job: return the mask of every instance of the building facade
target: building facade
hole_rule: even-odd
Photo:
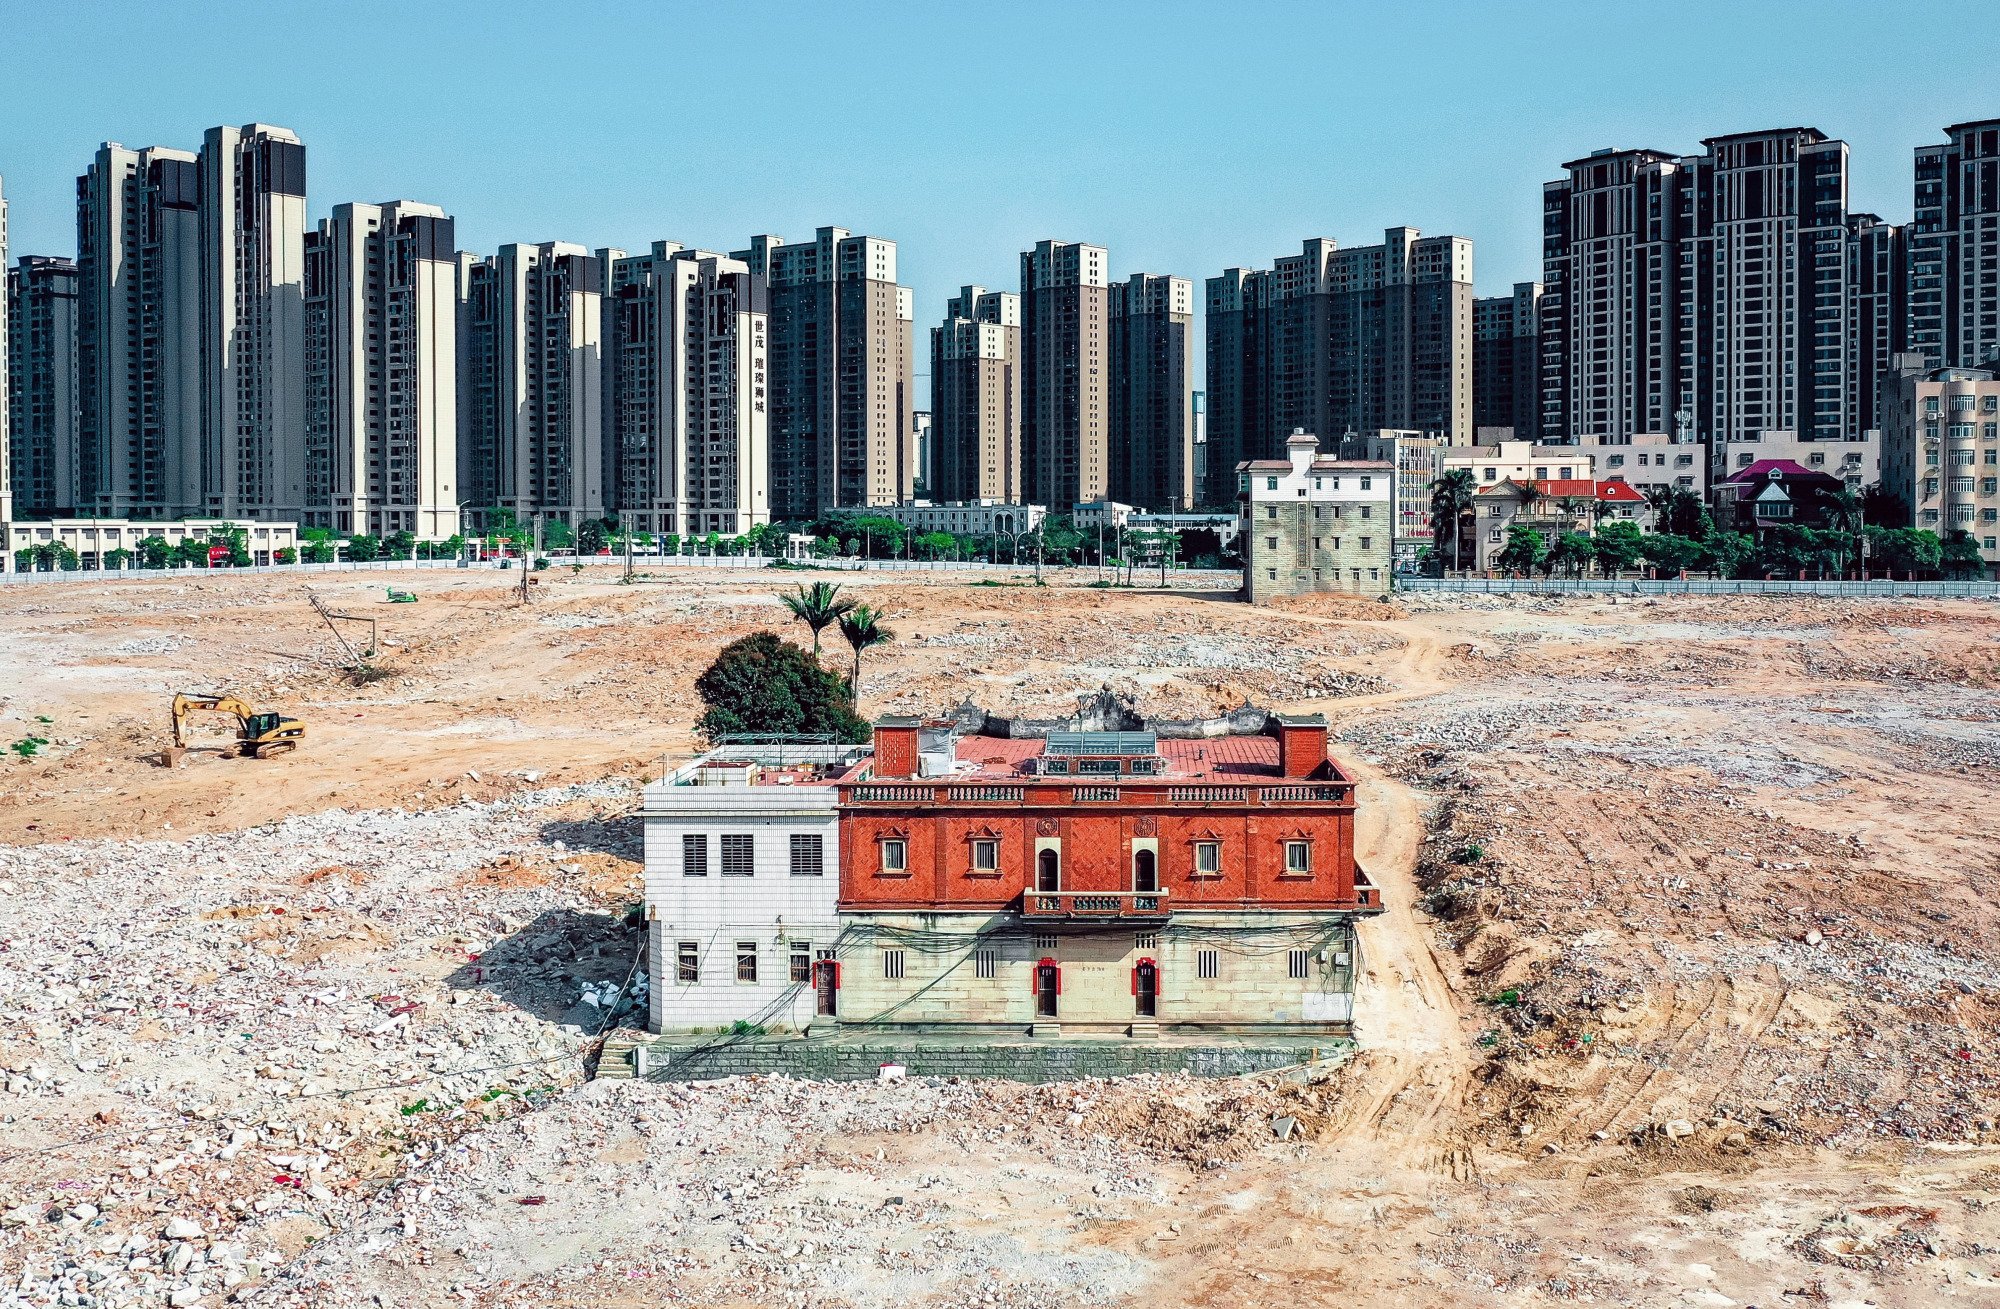
[[[1909,348],[1922,355],[1927,368],[1986,368],[2000,360],[2000,118],[1947,126],[1945,143],[1918,147],[1915,154],[1914,217],[1908,235],[1908,280]]]
[[[1127,281],[1111,285],[1109,307],[1110,373],[1110,462],[1108,492],[1111,498],[1158,512],[1186,511],[1194,507],[1194,287],[1186,278],[1134,273]]]
[[[158,146],[135,151],[107,142],[78,181],[78,497],[82,507],[107,516],[171,518],[202,514],[210,500],[206,488],[221,481],[209,475],[204,437],[204,327],[202,199],[199,156]]]
[[[1327,591],[1381,594],[1390,587],[1395,529],[1395,463],[1320,457],[1318,436],[1296,431],[1286,443],[1286,460],[1248,460],[1238,466],[1241,525],[1239,540],[1244,562],[1245,593],[1253,605],[1275,597]]]
[[[1476,299],[1473,305],[1473,424],[1475,429],[1508,428],[1507,439],[1533,439],[1539,432],[1539,304],[1542,292],[1541,283],[1517,283],[1510,295]]]
[[[646,787],[643,794],[645,910],[651,1031],[725,1027],[739,1021],[778,1031],[803,1031],[816,1020],[818,988],[814,984],[815,963],[835,959],[842,933],[836,909],[840,876],[840,834],[835,781],[867,757],[867,747],[749,742],[717,747]]]
[[[2000,373],[1992,369],[1928,368],[1921,353],[1885,385],[1881,483],[1912,508],[1912,525],[1946,537],[1954,531],[1968,532],[1977,545],[1988,576],[2000,576]]]
[[[1224,502],[1234,488],[1217,483],[1245,460],[1280,458],[1290,433],[1299,429],[1330,435],[1391,429],[1420,431],[1460,445],[1473,437],[1473,347],[1472,242],[1456,236],[1423,238],[1415,228],[1393,228],[1381,245],[1342,250],[1330,239],[1307,240],[1300,255],[1278,258],[1271,270],[1230,269],[1207,282],[1207,434],[1210,502]]]
[[[1047,511],[1044,506],[997,500],[936,501],[918,500],[904,505],[883,507],[879,513],[920,533],[943,532],[972,537],[1009,537],[1032,532],[1046,519]]]
[[[186,518],[169,521],[135,520],[106,517],[56,518],[0,520],[0,535],[5,535],[6,557],[12,567],[16,551],[54,544],[75,552],[81,569],[94,571],[118,566],[111,553],[122,550],[128,552],[123,567],[136,570],[140,565],[138,556],[145,541],[156,538],[172,549],[190,541],[202,542],[241,530],[252,564],[267,565],[279,562],[279,552],[298,550],[298,525],[267,520]]]
[[[1022,447],[1023,401],[1022,319],[1021,297],[968,285],[949,301],[942,324],[932,329],[929,495],[934,500],[1019,502],[1024,494]]]
[[[769,420],[771,515],[781,519],[808,519],[827,511],[896,504],[911,497],[917,467],[911,414],[914,408],[914,297],[898,283],[896,243],[827,226],[808,244],[787,245],[777,235],[754,236],[748,249],[731,254],[769,287]]]
[[[1788,128],[1708,138],[1703,155],[1681,157],[1653,150],[1603,151],[1565,164],[1566,178],[1544,186],[1544,293],[1541,312],[1541,439],[1621,442],[1640,432],[1673,432],[1680,440],[1708,444],[1715,472],[1725,467],[1729,445],[1765,430],[1788,430],[1814,440],[1852,440],[1873,425],[1873,379],[1901,342],[1895,287],[1901,280],[1902,234],[1875,217],[1848,209],[1848,146],[1811,128]]]
[[[1377,894],[1353,858],[1354,781],[1327,756],[1324,719],[1271,716],[1257,734],[1169,740],[1151,729],[986,735],[950,720],[884,719],[869,763],[841,782],[841,951],[830,1005],[839,1022],[876,1029],[1153,1035],[1180,1032],[1344,1032],[1351,1029],[1356,919],[1379,908]]]
[[[508,244],[490,259],[460,261],[461,420],[459,458],[466,516],[482,526],[488,510],[504,508],[524,524],[536,518],[561,520],[572,526],[604,514],[602,331],[603,262],[581,246],[560,241],[534,245]]]
[[[1026,499],[1047,505],[1068,505],[1106,496],[1111,481],[1110,348],[1108,251],[1102,247],[1047,239],[1021,256],[1021,294],[1025,367],[1023,389],[1023,452]]]
[[[443,540],[459,533],[457,362],[457,258],[454,221],[436,206],[401,201],[379,204],[339,204],[305,241],[304,284],[307,358],[304,524],[350,535],[388,536],[405,530],[424,540]]]
[[[77,269],[71,260],[29,255],[7,270],[6,305],[0,314],[0,335],[7,339],[4,348],[6,435],[0,442],[8,447],[0,478],[12,477],[0,491],[0,522],[18,514],[39,518],[73,513],[78,506],[78,399],[76,341]],[[11,512],[4,498],[11,490]]]
[[[1705,446],[1698,443],[1678,443],[1668,433],[1637,433],[1627,442],[1584,440],[1575,443],[1574,450],[1590,457],[1597,478],[1625,481],[1641,492],[1672,489],[1687,491],[1706,500],[1709,477],[1709,456]]]
[[[1518,526],[1534,530],[1548,547],[1565,534],[1594,535],[1596,528],[1606,522],[1627,521],[1644,530],[1652,525],[1650,506],[1638,489],[1622,480],[1566,479],[1537,480],[1508,478],[1480,485],[1474,497],[1473,567],[1484,572],[1498,568],[1512,528]]]
[[[225,517],[260,517],[298,521],[305,505],[305,369],[304,248],[306,228],[306,152],[297,136],[283,127],[251,124],[209,129],[200,157],[204,461],[210,478],[206,509]]]
[[[604,303],[605,400],[609,507],[628,528],[660,534],[737,536],[770,520],[768,289],[743,261],[708,252],[683,250],[677,243],[656,242],[648,254],[629,257],[618,251],[599,252],[611,279]]]

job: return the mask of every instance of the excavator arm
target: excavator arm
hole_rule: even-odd
[[[186,729],[188,721],[195,712],[216,712],[230,715],[237,719],[239,734],[246,730],[248,719],[256,712],[251,706],[236,696],[176,693],[172,707],[172,737],[174,746],[185,748],[187,744]]]

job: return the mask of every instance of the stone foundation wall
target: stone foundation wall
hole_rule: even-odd
[[[1331,1036],[1317,1043],[1205,1045],[1162,1045],[1142,1040],[1082,1041],[1071,1039],[999,1044],[953,1044],[946,1042],[742,1041],[710,1044],[665,1040],[643,1044],[637,1053],[648,1079],[666,1081],[689,1081],[748,1074],[779,1074],[800,1079],[841,1081],[874,1080],[882,1063],[902,1063],[911,1076],[958,1076],[1034,1083],[1179,1071],[1203,1077],[1223,1077],[1289,1067],[1315,1060],[1345,1060],[1353,1043]]]

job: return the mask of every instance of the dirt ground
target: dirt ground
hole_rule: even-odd
[[[1978,602],[1442,597],[1303,600],[1259,611],[1217,594],[971,585],[935,576],[850,577],[898,636],[863,660],[863,710],[1053,709],[1106,684],[1174,717],[1252,702],[1330,715],[1341,760],[1362,777],[1361,852],[1389,908],[1364,928],[1358,1060],[1343,1070],[1204,1083],[1165,1077],[1036,1089],[991,1083],[828,1086],[748,1078],[689,1088],[582,1080],[604,1013],[581,996],[632,976],[636,783],[692,749],[693,678],[723,642],[785,621],[778,575],[710,573],[626,586],[595,570],[548,573],[526,608],[491,574],[326,575],[312,585],[331,606],[379,619],[374,679],[357,686],[296,582],[247,577],[0,590],[0,742],[47,740],[0,775],[0,1304],[567,1305],[1175,1304],[1897,1306],[2000,1302],[2000,983],[1991,884],[2000,867],[2000,607]],[[273,762],[196,753],[177,771],[156,766],[172,690],[225,688],[308,721],[306,747]],[[385,583],[418,590],[417,605],[385,604]]]

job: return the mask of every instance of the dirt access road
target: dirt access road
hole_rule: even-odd
[[[295,584],[251,577],[0,592],[0,737],[51,742],[0,775],[0,1108],[17,1148],[0,1165],[0,1238],[18,1304],[54,1303],[64,1288],[133,1306],[260,1287],[267,1303],[522,1306],[734,1303],[1564,1305],[1926,1305],[1989,1302],[2000,1287],[1996,922],[1991,779],[2000,763],[2000,616],[1987,604],[1729,600],[1310,600],[1259,611],[1215,597],[854,577],[899,635],[862,668],[870,712],[985,705],[1054,710],[1107,683],[1173,715],[1255,702],[1330,714],[1341,759],[1363,777],[1360,843],[1388,910],[1365,927],[1357,1062],[1331,1079],[893,1087],[576,1085],[580,986],[620,974],[635,838],[629,785],[691,745],[692,680],[720,643],[786,621],[771,579],[725,573],[628,588],[595,575],[550,574],[528,608],[488,576],[316,580],[336,606],[383,613],[382,679],[354,686]],[[170,691],[228,687],[309,721],[308,748],[271,765],[201,755],[177,773],[152,767]],[[246,1169],[225,1143],[243,1130],[288,1164]],[[416,588],[418,605],[386,606],[379,585]],[[195,1241],[161,1237],[176,1216],[202,1226]],[[309,1192],[272,1181],[311,1164]]]

